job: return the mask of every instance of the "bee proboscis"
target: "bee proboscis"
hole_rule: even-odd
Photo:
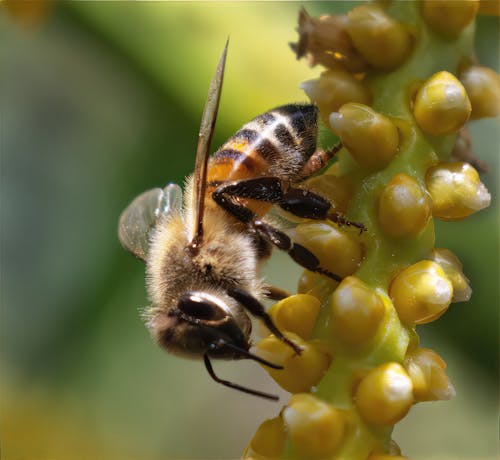
[[[179,186],[170,183],[166,188],[149,190],[137,197],[122,213],[119,224],[119,240],[124,247],[146,263],[147,286],[151,304],[144,312],[147,325],[158,344],[171,353],[191,357],[202,357],[210,376],[219,383],[252,394],[271,399],[278,397],[217,378],[209,359],[252,359],[273,368],[281,368],[250,352],[251,322],[247,312],[263,320],[270,331],[300,355],[301,349],[275,326],[260,301],[263,297],[278,299],[286,295],[283,291],[265,284],[259,275],[260,264],[270,255],[273,246],[286,251],[301,266],[339,281],[340,277],[319,266],[318,259],[305,247],[294,242],[267,217],[271,206],[277,206],[299,217],[313,219],[328,219],[348,225],[363,226],[346,220],[334,210],[326,199],[299,186],[303,180],[324,166],[338,148],[325,151],[316,149],[317,125],[317,107],[310,104],[289,104],[264,113],[247,123],[210,158],[209,151],[219,105],[228,46],[227,42],[210,87],[201,123],[194,174],[187,179],[184,200]]]

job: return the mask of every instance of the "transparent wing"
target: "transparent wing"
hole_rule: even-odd
[[[120,242],[124,248],[142,260],[146,260],[149,250],[150,232],[157,224],[163,216],[167,216],[173,212],[180,210],[182,203],[182,190],[177,184],[169,184],[163,189],[158,188],[146,191],[134,199],[130,205],[124,210],[119,219],[118,234]]]

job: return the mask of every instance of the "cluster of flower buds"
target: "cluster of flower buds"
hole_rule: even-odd
[[[468,301],[472,292],[457,256],[447,249],[435,248],[433,219],[460,220],[488,206],[491,199],[474,166],[485,165],[473,156],[466,124],[469,119],[497,116],[500,110],[500,80],[495,71],[473,64],[472,43],[475,16],[480,8],[478,0],[456,1],[423,0],[418,2],[376,2],[354,6],[348,14],[313,18],[302,9],[299,16],[299,41],[291,47],[311,64],[325,67],[319,78],[302,83],[302,88],[319,108],[322,119],[343,144],[337,161],[327,172],[308,181],[308,187],[330,199],[336,211],[346,214],[348,219],[365,224],[368,230],[361,236],[355,228],[327,222],[302,221],[292,232],[293,238],[319,256],[321,266],[344,279],[338,283],[306,270],[299,282],[299,293],[275,304],[269,312],[278,327],[304,349],[300,356],[272,335],[255,344],[255,354],[284,366],[284,370],[267,369],[273,379],[293,396],[278,416],[261,424],[243,456],[249,460],[295,459],[402,460],[401,451],[391,439],[392,426],[403,418],[416,402],[450,399],[455,391],[445,371],[446,364],[436,352],[420,346],[415,327],[438,319],[455,302]]]

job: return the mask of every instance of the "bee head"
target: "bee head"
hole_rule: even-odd
[[[248,350],[251,324],[247,316],[233,305],[234,301],[230,298],[224,299],[206,292],[193,291],[182,294],[178,299],[177,305],[166,312],[159,312],[150,323],[152,332],[158,343],[169,352],[184,356],[199,357],[211,350],[211,356],[219,358],[232,359],[242,358],[233,348],[223,347],[214,347],[215,343],[223,342],[228,343],[239,349]]]

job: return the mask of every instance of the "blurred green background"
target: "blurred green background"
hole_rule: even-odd
[[[139,317],[139,308],[146,304],[143,265],[120,248],[116,235],[117,217],[130,200],[145,189],[181,181],[193,168],[198,126],[208,84],[227,36],[231,39],[225,83],[214,142],[215,147],[253,116],[281,103],[306,100],[297,84],[320,73],[295,59],[287,44],[296,40],[296,16],[301,3],[57,2],[30,18],[0,9],[1,93],[1,239],[1,427],[2,457],[9,460],[40,459],[114,459],[237,458],[261,421],[276,414],[282,406],[232,391],[213,383],[200,363],[168,356],[153,344]],[[487,120],[471,123],[476,154],[489,162],[491,169],[483,178],[494,198],[492,207],[460,223],[438,224],[438,246],[448,247],[460,257],[474,289],[472,302],[454,305],[438,322],[420,328],[424,346],[436,349],[446,361],[458,395],[453,401],[418,405],[396,429],[395,437],[406,455],[416,459],[492,459],[497,457],[498,363],[498,170],[499,122]],[[253,363],[215,363],[219,375],[258,389],[281,393],[265,372]],[[498,18],[482,17],[478,20],[477,53],[481,63],[498,69]],[[278,254],[265,270],[273,283],[292,290],[300,270]],[[308,3],[312,15],[345,10],[345,3]]]

